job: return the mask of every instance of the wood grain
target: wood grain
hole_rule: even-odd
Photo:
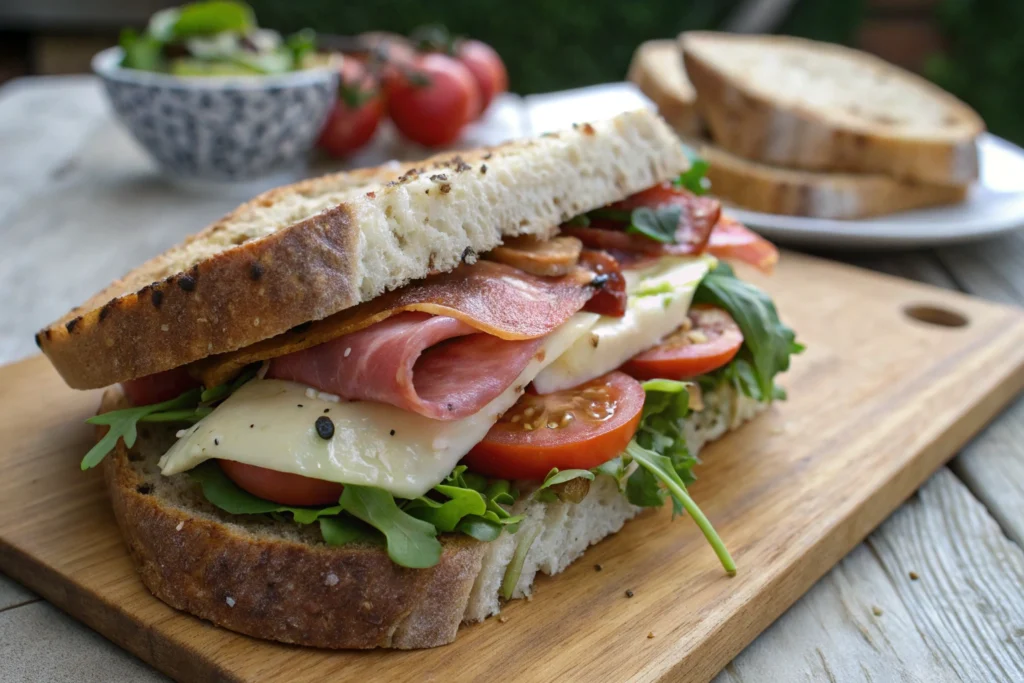
[[[230,680],[312,680],[343,675],[440,680],[502,670],[518,680],[615,678],[708,680],[882,520],[1024,386],[1024,319],[1018,311],[889,277],[787,253],[774,278],[761,280],[809,347],[786,379],[791,400],[709,449],[692,492],[728,543],[741,569],[737,578],[726,578],[695,527],[662,511],[629,524],[626,530],[592,549],[562,576],[540,581],[533,602],[508,605],[505,624],[494,620],[463,630],[455,645],[430,651],[333,653],[261,643],[213,627],[166,607],[147,594],[135,576],[112,521],[97,475],[80,473],[76,464],[90,437],[81,420],[94,409],[96,395],[68,391],[39,357],[0,371],[5,400],[0,418],[5,477],[0,483],[0,569],[175,678],[222,678]],[[906,319],[903,308],[921,302],[955,309],[971,319],[965,328],[941,328]]]

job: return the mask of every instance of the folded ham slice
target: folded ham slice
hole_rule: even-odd
[[[387,403],[434,419],[453,420],[467,417],[477,412],[505,390],[525,368],[544,340],[505,340],[479,331],[456,318],[405,311],[369,327],[317,346],[273,359],[266,377],[300,382],[348,400],[363,400]]]
[[[460,266],[452,272],[435,275],[331,316],[236,351],[211,357],[193,364],[192,371],[209,388],[229,380],[250,364],[278,357],[323,343],[367,328],[402,312],[414,311],[455,318],[475,329],[508,340],[535,339],[549,334],[580,309],[596,291],[590,284],[595,274],[584,268],[576,268],[562,277],[539,277],[502,263],[481,261]]]

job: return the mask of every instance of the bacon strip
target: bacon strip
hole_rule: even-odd
[[[401,312],[416,311],[454,318],[479,331],[507,340],[535,339],[549,334],[580,309],[594,293],[592,272],[579,268],[560,278],[544,278],[528,274],[508,265],[487,261],[480,261],[471,265],[463,265],[451,272],[435,275],[308,325],[236,351],[211,357],[193,364],[191,372],[208,387],[216,386],[235,376],[245,366],[311,347],[366,328]]]
[[[542,343],[542,339],[511,341],[480,333],[470,325],[450,317],[405,311],[362,330],[314,347],[274,359],[267,373],[268,377],[299,382],[339,396],[344,399],[382,402],[435,419],[444,420],[460,419],[476,413],[506,389],[525,368]]]
[[[722,215],[712,232],[708,244],[708,251],[718,258],[741,261],[754,266],[769,274],[779,259],[778,249],[770,242],[729,216]]]

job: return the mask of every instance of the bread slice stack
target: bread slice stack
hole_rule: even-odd
[[[846,47],[783,36],[755,36],[687,31],[674,44],[655,40],[638,48],[629,77],[662,110],[672,111],[669,122],[685,121],[679,132],[690,137],[703,124],[708,137],[694,143],[711,163],[709,173],[714,193],[737,205],[761,212],[835,219],[854,219],[961,201],[978,174],[977,137],[985,130],[981,118],[964,103],[923,79],[867,54]]]

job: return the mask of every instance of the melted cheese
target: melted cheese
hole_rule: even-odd
[[[546,339],[540,351],[507,390],[474,415],[457,421],[438,421],[385,404],[359,401],[337,403],[307,392],[308,386],[281,380],[252,380],[233,394],[205,418],[188,429],[159,462],[163,475],[183,473],[210,458],[225,459],[329,481],[378,487],[406,499],[422,495],[445,478],[465,454],[482,439],[500,416],[515,404],[527,384],[546,366],[560,356],[597,322],[600,315],[579,312]],[[316,419],[324,414],[332,420],[335,434],[329,439],[320,438],[314,426]]]
[[[684,323],[697,285],[716,263],[714,257],[665,257],[647,268],[625,271],[628,300],[626,314],[621,318],[604,316],[559,358],[534,378],[534,389],[543,394],[570,388],[614,370],[634,356],[656,345]]]

